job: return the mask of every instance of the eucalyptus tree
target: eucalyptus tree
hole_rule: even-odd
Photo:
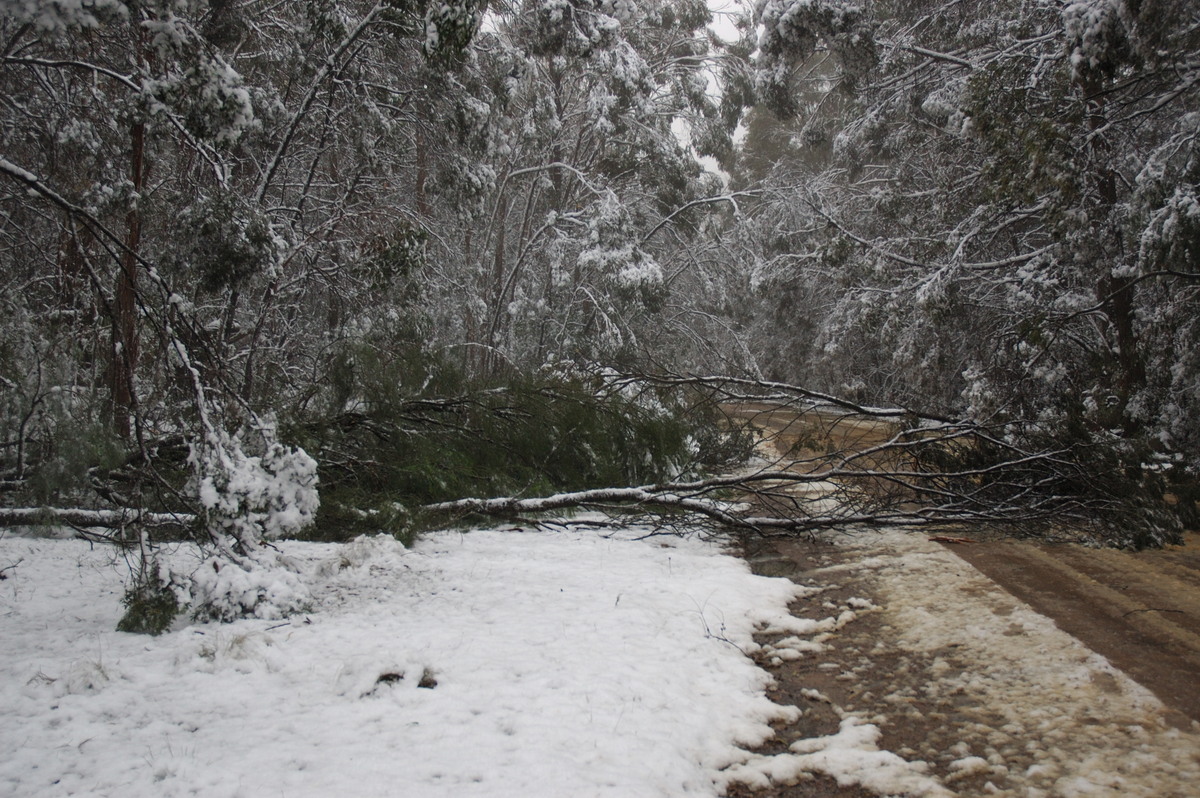
[[[198,587],[215,604],[263,558],[261,539],[302,527],[316,510],[315,465],[304,452],[278,442],[273,411],[319,390],[333,344],[385,315],[379,298],[405,293],[410,263],[419,253],[419,105],[437,75],[453,68],[479,25],[474,3],[373,2],[235,3],[213,0],[72,3],[8,0],[0,5],[0,237],[0,268],[12,290],[4,297],[4,483],[19,500],[47,499],[57,473],[92,464],[88,477],[112,511],[89,516],[93,522],[124,527],[151,504],[194,518],[232,575]],[[73,456],[90,437],[97,452]],[[268,588],[247,590],[252,605]],[[58,502],[82,500],[58,490]]]
[[[1200,466],[1194,411],[1200,392],[1196,369],[1196,281],[1192,250],[1199,18],[1185,2],[839,2],[835,0],[770,0],[757,6],[746,79],[761,105],[750,117],[748,151],[735,177],[763,194],[742,223],[741,254],[766,309],[755,339],[765,373],[871,401],[1022,423],[1008,429],[1025,440],[1074,447],[1098,469],[1130,479],[1105,489],[1150,497],[1143,478],[1161,473],[1164,464]],[[779,120],[769,124],[758,115],[771,108]]]
[[[692,279],[704,211],[733,201],[697,163],[697,154],[728,152],[731,124],[711,95],[712,46],[705,3],[545,2],[485,10],[470,0],[449,3],[351,0],[270,3],[212,0],[70,3],[12,0],[0,4],[0,73],[4,250],[0,270],[19,291],[7,296],[3,353],[6,503],[0,521],[17,524],[38,517],[136,538],[142,560],[132,600],[152,604],[176,589],[213,616],[276,611],[301,600],[262,539],[298,530],[317,510],[316,462],[294,443],[422,392],[436,370],[427,362],[461,350],[467,374],[493,374],[502,362],[526,369],[558,359],[620,358],[694,326],[684,312],[659,323],[673,285]],[[148,525],[172,522],[196,533],[215,558],[185,581],[156,567]]]
[[[795,285],[823,273],[841,284],[812,337],[826,361],[861,368],[863,350],[878,339],[867,381],[874,391],[895,391],[897,400],[952,405],[961,400],[979,412],[1075,420],[1094,429],[1168,436],[1174,449],[1195,437],[1180,425],[1196,398],[1190,362],[1194,289],[1184,208],[1189,207],[1198,35],[1196,12],[1183,2],[839,3],[778,1],[760,7],[757,74],[760,96],[791,119],[801,141],[831,141],[832,158],[803,177],[778,169],[767,182],[781,196],[770,222],[792,238],[780,253],[759,252],[765,279]],[[816,77],[824,98],[804,94],[805,81]]]

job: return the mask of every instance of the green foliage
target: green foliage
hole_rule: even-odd
[[[326,410],[292,424],[290,437],[320,462],[322,504],[309,539],[344,540],[362,533],[383,531],[402,536],[410,535],[414,522],[404,508],[472,496],[538,495],[591,488],[649,483],[669,479],[712,462],[735,459],[746,450],[717,428],[717,413],[681,399],[644,391],[635,396],[606,388],[601,380],[556,374],[468,380],[450,366],[414,352],[382,358],[380,352],[360,345],[349,349],[331,365],[333,389]]]
[[[201,288],[210,292],[219,292],[227,288],[237,287],[248,278],[267,268],[277,255],[277,243],[265,218],[251,210],[241,199],[229,192],[217,192],[186,209],[178,221],[185,232],[184,244],[176,254],[182,268],[191,270],[197,275]]]
[[[419,297],[419,284],[413,278],[426,263],[426,232],[414,226],[400,225],[379,239],[350,266],[353,273],[376,297],[392,290],[396,292],[395,303],[401,306],[415,304]]]
[[[1153,459],[1148,443],[1135,440],[1108,440],[1094,434],[1094,440],[1071,449],[1071,461],[1077,465],[1077,475],[1063,484],[1063,491],[1096,503],[1099,510],[1090,516],[1088,525],[1091,536],[1105,545],[1133,549],[1154,548],[1182,542],[1183,516],[1184,505],[1172,504],[1167,497],[1167,484],[1162,473],[1149,467]]]
[[[444,2],[420,3],[424,10],[427,34],[421,49],[430,63],[436,66],[450,67],[460,62],[463,58],[479,24],[479,15],[474,0],[459,0],[451,3]]]
[[[123,601],[126,611],[117,626],[117,631],[157,636],[166,631],[181,610],[174,593],[169,586],[156,581],[138,578],[134,581],[126,592]]]
[[[96,419],[84,416],[79,418],[58,418],[52,426],[52,436],[40,441],[35,457],[37,461],[30,469],[28,484],[34,502],[44,505],[67,504],[78,501],[90,492],[89,475],[92,470],[115,468],[123,461],[126,453],[123,445],[110,428]]]
[[[1064,68],[1043,76],[1036,90],[1030,86],[1031,77],[1025,64],[1000,62],[981,70],[968,81],[963,110],[973,121],[975,131],[987,154],[982,183],[988,193],[1000,201],[1033,202],[1037,196],[1048,194],[1064,201],[1076,200],[1079,190],[1076,168],[1078,142],[1071,138],[1082,122],[1083,107],[1072,94],[1068,71]]]
[[[295,537],[300,540],[324,542],[339,542],[349,540],[363,534],[388,534],[406,546],[411,546],[416,537],[416,529],[411,516],[404,506],[377,493],[373,494],[354,485],[344,485],[323,492],[321,504],[314,523]]]

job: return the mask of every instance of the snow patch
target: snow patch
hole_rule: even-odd
[[[927,774],[928,766],[923,762],[908,762],[892,752],[880,750],[877,745],[881,733],[878,727],[851,716],[843,719],[836,735],[800,740],[790,745],[790,753],[768,756],[756,756],[726,771],[727,784],[739,783],[763,789],[773,784],[790,784],[798,782],[808,773],[821,773],[835,778],[840,786],[858,785],[885,795],[905,794],[917,798],[950,798],[953,794]]]
[[[27,796],[86,794],[143,798],[192,795],[386,796],[430,798],[512,795],[717,796],[724,769],[773,736],[771,722],[795,722],[799,710],[775,705],[764,694],[772,679],[747,657],[759,621],[783,618],[798,589],[787,580],[753,576],[743,561],[723,554],[719,542],[649,538],[608,530],[561,533],[433,533],[410,549],[383,535],[343,545],[276,543],[297,583],[312,597],[308,612],[285,621],[247,618],[224,624],[193,624],[154,638],[112,632],[121,613],[122,565],[112,552],[80,541],[2,537],[0,562],[23,560],[0,584],[0,699],[8,722],[0,725],[0,793]],[[166,556],[173,569],[196,567],[198,552],[186,546]]]

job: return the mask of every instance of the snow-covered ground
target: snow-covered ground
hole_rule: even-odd
[[[0,530],[0,677],[0,796],[458,796],[584,797],[715,796],[730,783],[792,782],[813,771],[890,796],[1186,797],[1200,781],[1200,729],[1182,731],[1164,724],[1162,704],[1104,661],[923,536],[894,532],[858,537],[842,564],[811,571],[816,588],[754,575],[716,542],[577,528],[568,532],[493,531],[432,533],[411,550],[384,536],[344,545],[283,544],[315,598],[310,612],[287,620],[185,625],[159,638],[116,633],[124,568],[111,551],[78,541],[20,537]],[[770,756],[748,752],[769,738],[771,721],[799,721],[802,710],[767,700],[771,677],[747,655],[775,665],[802,660],[879,692],[880,706],[836,706],[839,731],[791,742],[785,752]],[[941,701],[967,716],[946,750],[886,749],[890,733]],[[881,645],[932,661],[920,684],[888,671]],[[863,614],[878,614],[889,641],[856,640]],[[829,698],[806,688],[796,702],[811,705]],[[800,598],[809,618],[790,616],[786,606]],[[829,587],[848,579],[867,592]],[[190,554],[182,549],[173,554],[177,568]]]
[[[718,794],[719,771],[769,736],[768,721],[793,715],[764,696],[770,677],[747,658],[757,628],[789,628],[788,602],[805,592],[788,581],[752,576],[746,565],[709,541],[582,530],[562,533],[494,531],[431,534],[410,551],[385,536],[344,545],[284,544],[317,596],[311,612],[287,620],[188,625],[157,638],[113,632],[121,611],[122,567],[111,551],[74,540],[33,539],[0,532],[0,568],[15,564],[0,582],[0,752],[0,795],[207,796],[706,796]]]

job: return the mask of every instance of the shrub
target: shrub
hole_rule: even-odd
[[[117,631],[153,635],[157,636],[165,632],[182,609],[171,586],[159,579],[149,579],[136,577],[122,598],[126,611],[117,626]]]

